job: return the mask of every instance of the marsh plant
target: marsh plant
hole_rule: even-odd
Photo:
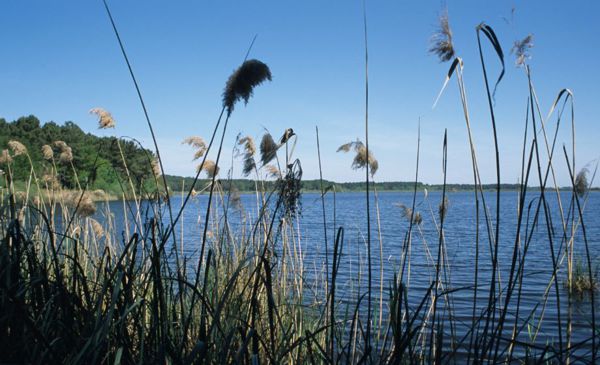
[[[146,168],[152,172],[145,184],[135,180],[122,139],[118,139],[124,221],[117,224],[100,192],[90,191],[90,173],[75,169],[79,151],[63,141],[45,141],[39,152],[43,166],[37,166],[29,156],[30,147],[14,139],[1,147],[0,262],[0,363],[139,364],[379,363],[383,364],[436,363],[545,363],[596,362],[597,348],[594,297],[598,282],[592,266],[584,213],[596,171],[588,166],[575,173],[575,122],[571,119],[571,151],[556,148],[558,131],[567,105],[573,110],[573,95],[567,88],[559,93],[546,117],[542,116],[530,73],[531,35],[515,44],[516,63],[524,70],[529,94],[524,129],[515,233],[506,235],[500,213],[501,175],[494,98],[504,76],[504,52],[492,27],[483,23],[475,27],[495,153],[496,193],[484,194],[463,75],[464,63],[453,43],[448,13],[443,12],[430,51],[450,66],[435,104],[440,100],[450,79],[455,76],[467,131],[473,180],[475,238],[466,243],[473,254],[473,285],[453,287],[446,229],[453,214],[453,200],[446,195],[449,141],[446,133],[440,136],[443,188],[439,202],[427,195],[417,203],[420,145],[420,128],[417,144],[415,179],[411,205],[398,203],[398,219],[408,224],[391,281],[385,282],[379,199],[373,181],[380,165],[368,143],[368,58],[366,10],[364,20],[365,52],[365,138],[340,145],[338,152],[353,152],[352,168],[364,173],[367,230],[363,245],[350,253],[344,227],[337,223],[335,187],[324,187],[318,131],[317,135],[323,227],[324,260],[308,263],[299,227],[301,223],[302,164],[293,155],[298,136],[288,127],[277,140],[267,130],[260,139],[240,134],[234,143],[230,167],[221,161],[226,131],[239,102],[249,103],[260,85],[272,79],[270,68],[260,60],[244,58],[225,83],[220,112],[210,138],[191,136],[181,142],[192,147],[191,158],[197,167],[193,184],[181,188],[180,204],[174,204],[146,106],[112,14],[105,5],[157,150],[146,155]],[[523,292],[530,278],[524,273],[535,231],[545,232],[551,277],[534,310],[522,308]],[[573,292],[589,291],[590,318],[588,339],[573,342]],[[251,206],[244,207],[240,195],[230,184],[234,168],[253,178],[255,189]],[[425,289],[414,287],[414,250],[424,250],[430,283]],[[481,40],[488,42],[502,68],[491,88]],[[570,174],[571,192],[560,195],[554,168],[564,160]],[[201,235],[193,240],[184,235],[183,212],[194,209]],[[117,128],[112,114],[103,108],[92,108],[100,129]],[[341,283],[340,270],[350,254],[361,258],[348,283]],[[13,178],[15,162],[29,160],[27,183],[19,186]],[[373,288],[372,260],[378,258],[371,242],[379,242],[379,291]],[[456,314],[456,298],[468,299],[470,316],[461,320]],[[67,189],[59,173],[69,168],[77,182]],[[551,341],[538,335],[545,322],[557,331]],[[511,247],[511,262],[500,263],[499,245]],[[548,195],[556,194],[559,213],[549,210]],[[327,214],[325,195],[333,195],[333,217]],[[490,281],[482,283],[478,278],[480,270],[490,270]],[[565,282],[567,309],[560,306],[566,302],[558,281]],[[555,132],[548,130],[550,118],[555,118]],[[583,260],[574,261],[575,252],[584,252]],[[435,241],[427,240],[426,230],[434,232]],[[532,183],[541,188],[533,194],[528,190]],[[308,267],[319,273],[309,280]],[[547,306],[556,306],[556,312],[546,311]]]

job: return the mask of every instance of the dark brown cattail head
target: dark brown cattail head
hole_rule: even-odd
[[[446,62],[450,60],[454,57],[455,53],[452,36],[452,32],[449,23],[447,9],[442,12],[439,18],[439,27],[433,35],[431,39],[431,46],[429,50],[433,54],[437,55],[441,62]]]
[[[223,94],[223,105],[227,110],[228,116],[232,113],[236,102],[243,99],[246,105],[253,93],[253,89],[266,80],[271,81],[272,78],[270,70],[266,64],[255,59],[245,61],[238,69],[237,68],[229,78],[226,84]]]

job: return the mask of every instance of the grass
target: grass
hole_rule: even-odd
[[[271,77],[267,64],[246,58],[226,83],[222,108],[209,143],[195,143],[200,167],[194,179],[182,187],[181,206],[174,206],[165,176],[157,172],[151,188],[122,198],[125,222],[115,222],[111,212],[101,208],[101,220],[91,217],[96,208],[84,181],[79,181],[75,193],[66,191],[58,184],[47,184],[32,172],[27,183],[12,181],[12,159],[28,157],[17,143],[2,155],[3,181],[0,193],[0,363],[186,364],[263,363],[471,363],[537,362],[546,363],[595,362],[597,354],[594,295],[598,286],[598,276],[592,271],[585,212],[595,171],[590,179],[575,170],[575,127],[571,92],[561,90],[546,117],[541,114],[527,57],[516,56],[527,77],[529,95],[524,123],[522,157],[514,240],[499,236],[507,223],[500,219],[501,175],[493,97],[489,84],[481,33],[504,66],[503,51],[492,28],[484,23],[477,27],[479,52],[495,145],[496,177],[496,213],[492,216],[479,172],[476,143],[473,137],[461,58],[454,52],[448,15],[444,15],[432,52],[451,65],[438,100],[450,78],[456,77],[472,161],[475,237],[468,243],[474,252],[472,285],[453,288],[451,260],[448,253],[447,218],[453,212],[446,181],[448,152],[452,145],[445,132],[440,144],[444,180],[440,202],[427,198],[417,205],[420,146],[419,130],[412,204],[400,206],[398,217],[408,223],[393,280],[384,283],[382,226],[375,174],[379,165],[368,145],[368,77],[365,73],[365,143],[358,141],[341,146],[340,150],[357,152],[351,167],[365,171],[366,235],[363,246],[354,248],[337,220],[336,186],[325,186],[317,128],[322,219],[323,242],[310,242],[325,253],[323,262],[309,262],[299,233],[301,164],[293,155],[296,140],[289,128],[278,144],[267,132],[257,152],[252,139],[237,139],[235,145],[243,145],[243,174],[256,174],[253,206],[242,207],[230,181],[235,160],[226,175],[220,160],[225,133],[238,100],[248,102],[257,86]],[[547,245],[551,276],[533,311],[522,304],[529,277],[526,271],[532,243]],[[557,132],[568,106],[571,110],[571,151],[562,148],[572,184],[570,193],[561,195],[555,177]],[[590,320],[588,339],[574,341],[573,317],[574,297],[583,292],[589,293]],[[209,195],[198,214],[201,239],[187,238],[182,216],[199,190]],[[411,280],[414,252],[422,247],[426,254],[431,284],[420,293]],[[379,250],[379,292],[374,289],[372,261],[376,258],[370,226],[377,227]],[[110,10],[106,8],[144,111],[144,101]],[[456,299],[467,298],[471,317],[466,321],[458,320]],[[425,215],[429,215],[437,240],[429,243],[424,233]],[[547,343],[539,336],[542,328],[556,324],[556,336]],[[511,248],[511,262],[500,263],[499,245]],[[368,73],[367,23],[364,11],[365,69]],[[490,268],[490,283],[480,283],[479,272]],[[548,198],[556,193],[559,209],[550,210]],[[349,266],[350,282],[340,282],[340,272]],[[136,190],[131,180],[122,182],[123,192]],[[566,299],[559,287],[559,275],[565,275]],[[214,163],[206,158],[214,146],[218,146]],[[557,118],[554,135],[547,127],[552,118]],[[210,164],[208,180],[198,179]],[[333,207],[326,207],[327,194],[333,196]],[[156,143],[156,165],[163,166]],[[528,186],[535,183],[540,187],[533,195]],[[573,254],[584,251],[583,264]],[[120,155],[127,170],[126,154]],[[533,238],[542,231],[544,240]],[[503,71],[493,89],[498,87]],[[508,277],[501,267],[508,267]]]

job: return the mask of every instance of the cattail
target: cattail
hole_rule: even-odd
[[[204,170],[207,174],[208,178],[212,178],[217,175],[220,169],[215,163],[214,161],[210,160],[205,160],[203,164],[198,166],[197,168],[197,172]]]
[[[21,142],[14,140],[12,140],[8,142],[8,146],[12,151],[14,156],[18,156],[27,153],[27,148]]]
[[[97,238],[102,237],[104,234],[104,230],[101,224],[96,220],[92,218],[88,218],[90,219],[91,226],[94,233]]]
[[[253,139],[250,135],[239,139],[238,144],[244,146],[244,153],[243,158],[244,166],[242,171],[244,176],[248,176],[256,167],[254,156],[256,152],[256,147]]]
[[[253,89],[266,80],[272,81],[271,73],[267,65],[262,62],[255,59],[245,61],[237,70],[232,73],[227,82],[223,94],[223,105],[227,110],[228,116],[233,112],[235,103],[240,100],[243,99],[246,105],[253,93]]]
[[[517,66],[525,65],[525,61],[531,58],[529,51],[534,46],[533,41],[533,35],[529,34],[523,39],[519,41],[515,41],[511,51],[516,57],[516,61],[515,62]]]
[[[92,108],[89,112],[98,116],[99,118],[98,122],[99,126],[98,128],[101,129],[114,128],[115,126],[115,122],[110,112],[107,111],[102,108]]]
[[[589,185],[587,177],[588,172],[587,168],[582,168],[577,175],[575,180],[575,184],[574,188],[577,195],[581,197],[587,192]]]
[[[182,144],[187,144],[191,146],[196,149],[193,160],[196,160],[202,157],[203,157],[206,152],[207,149],[205,141],[200,137],[198,136],[193,136],[187,138],[182,141]]]
[[[10,154],[8,149],[4,149],[0,155],[0,163],[3,164],[7,164],[12,162],[12,158]]]
[[[441,202],[438,208],[440,219],[444,219],[446,216],[448,209],[449,205],[449,201],[447,196],[445,196],[443,202]]]
[[[265,133],[262,138],[260,146],[261,160],[262,164],[265,165],[267,164],[276,157],[276,153],[278,148],[278,146],[275,142],[272,137],[270,133]]]
[[[47,145],[43,145],[42,148],[42,154],[44,159],[48,161],[50,161],[53,159],[54,153],[54,152],[51,146]]]
[[[452,32],[449,23],[447,9],[439,16],[439,26],[438,28],[432,37],[431,42],[432,44],[429,50],[429,52],[437,55],[441,62],[446,62],[450,60],[454,57],[455,52],[452,37]]]

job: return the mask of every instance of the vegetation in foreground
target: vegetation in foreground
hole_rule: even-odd
[[[200,166],[181,206],[172,206],[166,177],[160,174],[160,153],[156,150],[157,163],[152,170],[151,159],[144,161],[156,194],[144,197],[136,193],[128,154],[120,153],[120,165],[127,166],[118,181],[134,198],[123,203],[132,217],[122,235],[110,218],[102,222],[90,218],[96,208],[89,194],[91,170],[76,169],[74,150],[66,141],[43,148],[50,181],[68,173],[77,194],[65,200],[61,185],[44,183],[38,167],[22,143],[12,139],[1,157],[4,179],[0,220],[0,361],[15,363],[176,363],[355,363],[540,362],[544,363],[595,362],[597,353],[594,290],[590,290],[590,338],[580,343],[572,342],[572,298],[568,297],[567,308],[560,308],[559,273],[567,273],[569,290],[578,274],[574,264],[575,243],[585,246],[584,270],[592,283],[593,274],[583,213],[589,192],[586,172],[575,173],[573,124],[573,154],[558,148],[539,113],[526,53],[530,37],[516,44],[517,61],[528,75],[530,96],[523,141],[523,161],[515,243],[500,239],[500,210],[491,211],[481,183],[463,81],[463,61],[455,54],[448,19],[444,14],[432,51],[451,65],[446,81],[457,79],[471,150],[475,204],[474,220],[490,227],[471,243],[475,252],[473,286],[453,289],[449,274],[444,227],[448,208],[446,183],[442,187],[442,196],[435,219],[439,240],[432,245],[430,266],[435,278],[421,300],[409,303],[411,251],[419,236],[421,220],[415,205],[402,207],[409,225],[402,251],[402,263],[393,282],[379,284],[383,291],[374,294],[371,262],[377,253],[368,227],[365,260],[356,280],[368,284],[342,296],[353,301],[340,300],[338,273],[345,248],[344,227],[336,227],[333,241],[328,241],[324,199],[323,208],[325,263],[318,263],[323,273],[315,284],[306,281],[301,239],[296,234],[302,167],[288,147],[295,137],[288,129],[277,143],[269,133],[264,135],[258,149],[251,137],[237,139],[245,175],[255,175],[256,207],[251,215],[239,208],[236,193],[218,180],[224,135],[237,102],[248,102],[256,86],[272,78],[268,66],[257,60],[245,60],[226,83],[221,114],[208,144],[198,136],[185,140],[193,147]],[[535,335],[521,341],[523,331],[538,331],[547,317],[520,312],[522,292],[529,279],[523,274],[533,230],[546,230],[552,277],[538,304],[545,307],[556,295],[556,341],[540,343]],[[203,233],[195,255],[187,256],[184,248],[194,244],[179,234],[179,218],[196,190],[205,190],[209,197],[200,216]],[[369,149],[367,112],[365,142],[357,141],[340,146],[340,151],[354,153],[353,168],[365,171],[365,186],[370,189],[379,164]],[[466,336],[455,336],[456,320],[451,314],[456,293],[472,298],[472,319]],[[567,200],[561,197],[552,166],[565,159],[573,186]],[[502,243],[515,246],[508,277],[499,278],[498,246]],[[491,27],[482,23],[476,28],[480,52],[482,39],[489,41],[504,66],[504,54]],[[558,108],[556,128],[573,94],[565,89],[560,92],[549,116]],[[481,60],[494,135],[496,119],[482,51]],[[14,180],[23,175],[37,190],[27,189],[24,197],[17,199]],[[492,269],[491,283],[479,283],[477,271],[486,265]],[[559,213],[548,211],[546,195],[555,194],[560,206]],[[498,164],[495,204],[499,207],[501,184]],[[527,186],[535,181],[541,188],[530,200]],[[276,181],[267,189],[261,176],[267,171]],[[229,224],[234,214],[244,222],[238,231]],[[101,127],[109,127],[104,110],[97,110]],[[447,140],[444,134],[442,153],[445,180]],[[489,250],[490,263],[481,263],[482,251]],[[367,190],[367,223],[370,228],[370,197]],[[201,173],[209,175],[206,186],[197,181]],[[18,165],[18,156],[29,156],[27,163]],[[207,159],[208,153],[217,149],[215,161]],[[141,200],[153,197],[143,210]],[[558,231],[553,231],[552,220],[558,221]],[[335,195],[321,184],[321,192]],[[418,167],[413,188],[416,197]],[[379,214],[375,198],[373,212]]]

